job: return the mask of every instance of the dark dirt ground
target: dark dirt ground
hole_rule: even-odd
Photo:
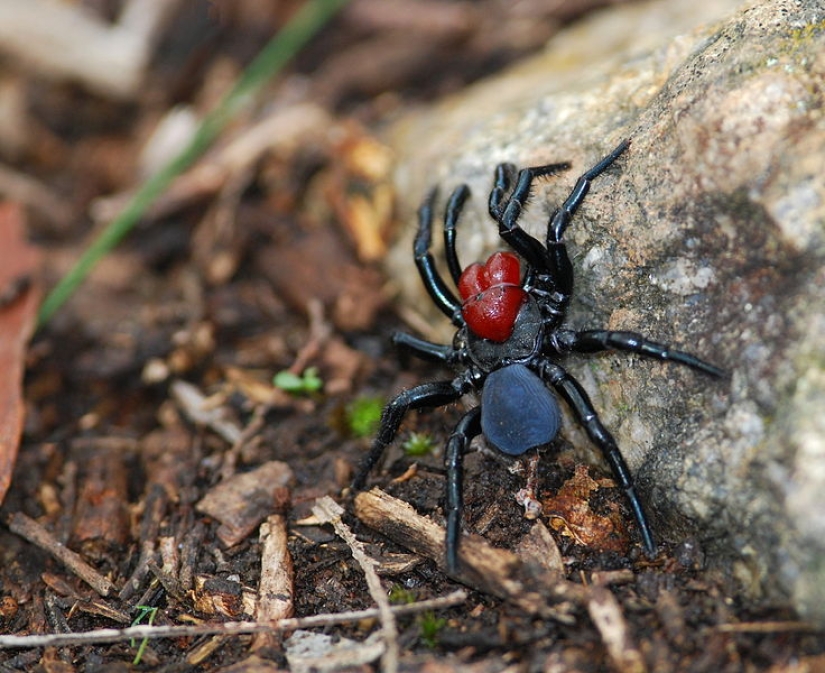
[[[564,12],[523,2],[524,19],[515,22],[502,1],[409,2],[401,19],[374,2],[356,2],[315,39],[271,89],[267,104],[286,104],[298,96],[328,112],[333,128],[285,150],[263,154],[242,172],[186,198],[172,197],[103,262],[74,298],[32,340],[27,357],[25,434],[10,489],[0,511],[0,634],[64,633],[130,625],[143,605],[159,608],[154,624],[218,623],[255,617],[241,597],[258,591],[262,566],[258,524],[272,513],[284,513],[292,562],[293,614],[299,617],[372,607],[366,581],[346,542],[311,518],[314,500],[328,494],[349,507],[344,519],[379,562],[385,589],[402,602],[440,597],[459,587],[430,559],[415,557],[359,521],[341,492],[370,441],[348,429],[348,410],[358,398],[387,398],[404,387],[443,375],[430,365],[400,359],[390,346],[390,333],[405,326],[393,310],[393,292],[380,271],[380,246],[392,236],[391,218],[379,218],[388,182],[379,130],[394,115],[452,91],[538,48],[553,32],[598,2],[564,2]],[[661,551],[655,562],[640,557],[624,501],[599,466],[583,472],[573,448],[562,441],[540,464],[539,496],[570,582],[581,587],[610,587],[615,629],[595,623],[590,600],[565,606],[568,619],[552,619],[476,590],[456,607],[398,619],[401,668],[548,671],[825,671],[825,640],[779,607],[748,605],[725,573],[709,571],[695,539]],[[52,285],[83,249],[97,225],[88,215],[95,199],[128,190],[136,184],[136,159],[147,128],[172,105],[203,100],[202,91],[219,73],[242,68],[297,3],[272,3],[269,25],[244,21],[243,3],[190,6],[170,27],[148,75],[145,98],[129,104],[113,103],[66,84],[48,83],[19,69],[16,82],[27,103],[32,136],[10,165],[46,186],[71,215],[63,220],[29,212],[29,236],[46,253],[45,284]],[[136,642],[0,650],[1,671],[150,670],[271,670],[287,665],[280,636],[259,647],[251,635],[152,639],[135,666]],[[525,479],[477,452],[467,458],[466,526],[498,547],[511,550],[531,527],[513,497]],[[373,481],[441,523],[443,479],[439,454],[412,460],[396,448]],[[113,584],[103,596],[41,548],[12,532],[14,519],[37,522]],[[253,483],[254,495],[232,493],[211,509],[202,504],[218,485],[273,461],[287,463],[293,476],[283,484]],[[397,444],[415,432],[431,434],[440,448],[462,411],[454,407],[408,417]],[[272,376],[283,369],[299,373],[316,366],[325,389],[293,397],[271,387]],[[194,422],[174,383],[187,381],[208,398],[209,421]],[[362,642],[377,626],[377,620],[358,620],[318,630]],[[366,199],[383,239],[365,254],[370,237],[354,215],[356,198]],[[596,485],[573,498],[584,518],[577,529],[558,492],[588,480]],[[416,461],[418,470],[394,481]]]

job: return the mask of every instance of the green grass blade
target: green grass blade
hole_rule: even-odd
[[[89,274],[96,263],[127,235],[155,200],[166,190],[173,179],[188,168],[211,144],[237,112],[245,106],[256,92],[273,76],[346,4],[348,0],[308,0],[288,23],[264,48],[255,60],[251,62],[233,88],[205,118],[187,147],[160,170],[145,181],[120,214],[100,234],[86,250],[74,266],[56,285],[42,303],[38,317],[39,325],[43,326],[68,299]]]

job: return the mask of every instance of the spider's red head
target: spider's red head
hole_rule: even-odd
[[[462,314],[469,329],[478,336],[496,342],[504,342],[511,336],[518,313],[527,296],[526,292],[521,285],[521,275],[519,259],[514,253],[500,251],[493,254],[485,264],[477,263],[472,264],[463,271],[458,284],[459,293],[462,299]]]

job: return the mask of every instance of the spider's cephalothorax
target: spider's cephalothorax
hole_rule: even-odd
[[[610,432],[603,426],[584,388],[557,363],[569,352],[588,353],[613,349],[686,365],[716,377],[723,374],[722,370],[687,353],[647,339],[634,332],[603,330],[578,331],[561,327],[573,290],[573,271],[562,235],[588,192],[592,180],[604,172],[629,146],[627,139],[579,178],[568,197],[550,217],[544,245],[517,225],[535,178],[569,169],[567,162],[518,170],[511,163],[497,166],[488,205],[489,214],[498,223],[499,235],[515,252],[495,252],[484,264],[474,263],[462,271],[455,248],[456,222],[470,191],[463,184],[452,193],[446,208],[444,226],[446,263],[460,296],[456,296],[438,272],[429,249],[436,190],[431,192],[419,210],[419,228],[414,243],[415,263],[431,299],[458,327],[453,345],[440,345],[403,333],[395,334],[394,342],[424,359],[449,364],[458,371],[454,379],[423,384],[398,394],[384,409],[377,435],[352,484],[355,490],[362,489],[370,472],[394,437],[408,409],[447,405],[471,391],[481,392],[481,403],[464,414],[447,443],[445,458],[447,480],[445,505],[447,524],[446,559],[448,570],[456,572],[462,505],[463,456],[473,437],[483,433],[489,444],[503,453],[514,457],[550,443],[559,431],[561,414],[556,394],[565,400],[594,443],[599,447],[630,503],[647,555],[656,555],[654,538],[628,468]]]

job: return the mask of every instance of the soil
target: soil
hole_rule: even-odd
[[[540,594],[539,608],[466,577],[450,578],[441,558],[391,540],[356,517],[347,487],[374,430],[352,422],[358,402],[385,401],[405,387],[450,375],[434,366],[399,356],[390,345],[393,330],[413,331],[394,310],[393,289],[381,271],[381,253],[395,226],[384,205],[390,177],[384,166],[380,127],[403,110],[447,94],[539,47],[553,32],[593,6],[592,2],[564,3],[565,12],[542,10],[503,31],[507,3],[488,0],[475,3],[409,2],[405,21],[383,15],[381,3],[355,2],[305,50],[271,91],[266,106],[287,105],[297,96],[327,113],[329,127],[287,150],[268,152],[216,184],[174,192],[108,258],[29,344],[25,384],[26,426],[11,485],[0,511],[0,635],[75,634],[152,620],[154,625],[214,625],[261,618],[268,541],[258,530],[284,522],[290,603],[281,616],[298,618],[372,608],[376,603],[350,544],[313,511],[318,498],[329,495],[346,508],[342,519],[373,558],[390,601],[400,604],[439,598],[467,585],[461,604],[397,618],[398,666],[405,670],[751,671],[825,671],[825,638],[782,607],[761,604],[709,563],[697,539],[663,545],[656,560],[641,555],[629,511],[603,466],[584,466],[576,448],[562,439],[540,459],[538,477],[539,523],[558,548],[562,568],[546,567],[568,593],[521,585]],[[101,224],[90,216],[103,198],[134,189],[145,130],[175,104],[202,102],[223,72],[240,70],[297,3],[273,3],[269,26],[253,25],[221,2],[219,15],[191,17],[191,7],[168,27],[141,99],[116,104],[71,85],[48,82],[21,69],[15,83],[29,106],[31,136],[12,164],[47,187],[70,215],[66,220],[29,209],[29,237],[45,253],[44,284],[51,286],[79,255]],[[301,667],[291,643],[297,628],[265,638],[249,634],[188,635],[148,640],[135,661],[139,640],[0,649],[0,670],[270,670]],[[371,483],[443,525],[442,447],[464,407],[457,405],[410,415]],[[487,450],[466,457],[465,527],[498,549],[511,550],[536,527],[513,497],[526,478]],[[314,629],[338,642],[363,643],[382,623],[374,616]],[[271,383],[279,371],[308,382],[307,369],[317,372],[322,388],[287,392]],[[336,666],[328,649],[312,664],[320,669],[379,665],[357,653]],[[400,448],[414,433],[431,438],[433,451],[412,457]],[[77,553],[98,577],[92,582],[58,554],[63,547]],[[366,201],[374,231],[355,215]]]

